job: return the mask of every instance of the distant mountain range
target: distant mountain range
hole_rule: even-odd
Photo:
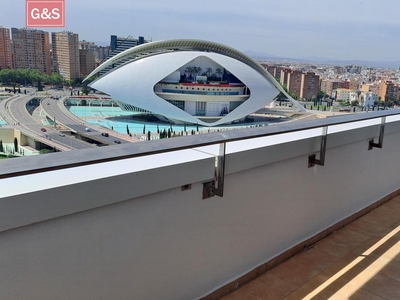
[[[254,59],[259,60],[265,60],[287,62],[310,63],[330,65],[359,65],[367,67],[382,68],[391,68],[398,69],[400,66],[400,61],[378,61],[356,60],[337,60],[318,57],[291,58],[285,57],[280,57],[275,55],[248,50],[248,51],[243,52]]]

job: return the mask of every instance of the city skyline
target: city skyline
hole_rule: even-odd
[[[246,53],[254,52],[272,56],[312,60],[328,59],[333,60],[399,61],[397,54],[400,44],[396,39],[400,23],[396,15],[396,8],[400,8],[400,4],[386,1],[361,1],[353,2],[338,0],[300,2],[295,0],[288,0],[282,3],[258,0],[247,1],[245,7],[242,1],[235,0],[224,3],[205,0],[200,3],[192,2],[165,2],[157,0],[143,3],[133,3],[126,0],[115,2],[108,2],[67,0],[65,5],[66,9],[66,28],[41,28],[46,31],[55,32],[66,30],[78,33],[81,40],[88,40],[102,46],[109,45],[110,35],[144,37],[148,40],[181,39],[187,38],[208,40],[225,44]],[[21,28],[25,27],[25,0],[24,1],[2,3],[1,26]]]

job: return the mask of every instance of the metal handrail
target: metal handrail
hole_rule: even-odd
[[[371,112],[321,119],[277,124],[277,125],[232,130],[167,139],[144,142],[140,143],[115,145],[93,149],[86,149],[75,151],[48,154],[39,156],[33,156],[0,161],[0,179],[65,169],[115,161],[120,160],[170,152],[197,148],[207,146],[246,140],[276,135],[297,132],[331,126],[351,123],[391,116],[400,115],[400,110],[395,110]]]

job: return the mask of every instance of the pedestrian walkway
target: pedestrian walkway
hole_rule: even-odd
[[[325,238],[306,250],[284,262],[231,293],[221,299],[228,300],[259,300],[263,299],[274,300],[291,300],[306,299],[321,300],[325,299],[380,300],[400,300],[400,196],[397,196],[363,216]]]

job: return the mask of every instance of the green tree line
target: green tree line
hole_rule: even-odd
[[[37,70],[27,69],[2,69],[0,72],[0,83],[8,85],[22,84],[20,85],[36,84],[40,82],[47,84],[56,85],[62,84],[64,80],[62,76],[56,73],[52,73],[51,75],[43,74]]]

